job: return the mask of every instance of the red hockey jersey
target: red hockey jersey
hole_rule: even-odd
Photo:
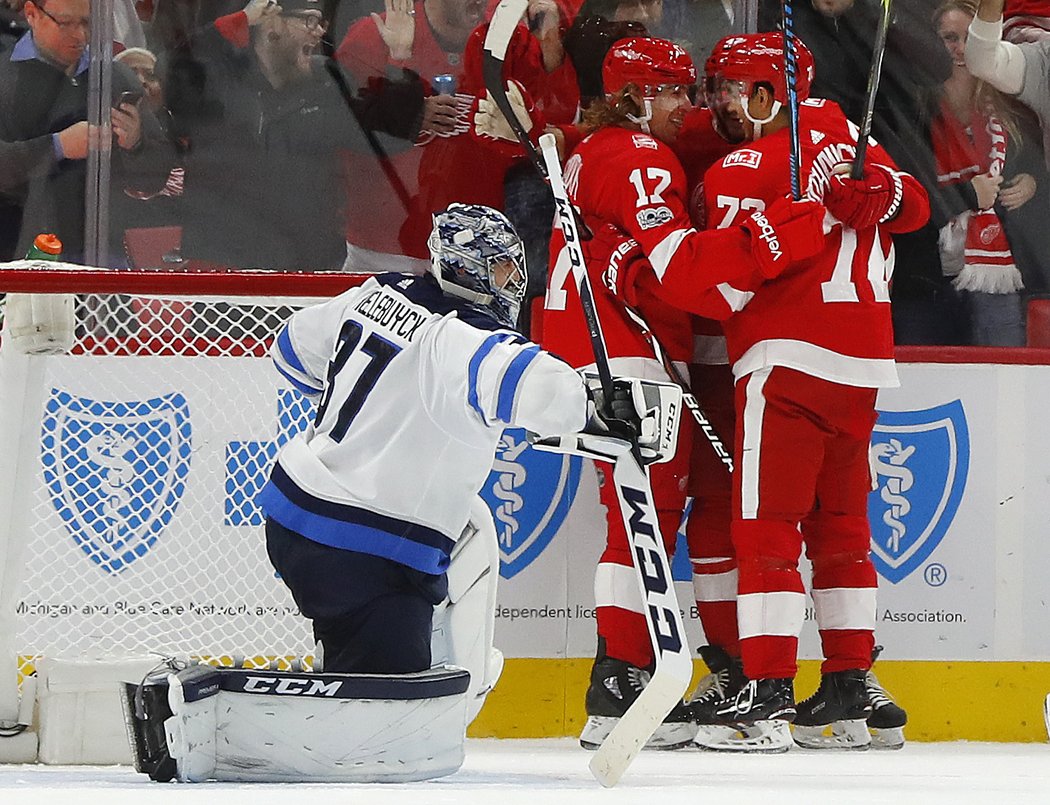
[[[832,382],[861,387],[891,387],[899,385],[895,364],[889,289],[894,257],[890,234],[875,226],[861,231],[847,228],[829,213],[825,217],[826,243],[820,255],[793,266],[775,279],[755,287],[739,287],[744,304],[724,325],[730,360],[737,378],[772,365],[788,367]],[[790,193],[789,130],[785,128],[733,152],[706,171],[703,190],[708,227],[734,227],[749,214]],[[799,128],[802,154],[801,185],[806,198],[823,202],[834,166],[854,159],[857,130],[834,102],[811,98],[800,105]],[[896,170],[896,166],[883,148],[871,142],[866,159]],[[922,192],[914,182],[904,182],[905,194]]]
[[[653,288],[658,277],[663,287],[658,289],[662,298],[675,301],[674,308],[641,286],[637,288],[639,308],[674,360],[688,360],[692,353],[691,328],[683,311],[725,317],[731,304],[709,290],[716,285],[735,297],[738,293],[724,282],[747,282],[759,270],[752,257],[749,235],[737,226],[720,233],[698,233],[689,222],[685,173],[670,147],[643,133],[612,126],[600,129],[585,139],[565,164],[567,192],[592,232],[610,224],[637,241],[653,267]],[[544,321],[544,346],[578,366],[592,362],[588,338],[560,232],[553,234]],[[598,309],[611,356],[652,356],[640,330],[627,317],[620,304],[601,288],[601,275],[608,261],[600,255],[588,255],[588,269],[596,292]]]

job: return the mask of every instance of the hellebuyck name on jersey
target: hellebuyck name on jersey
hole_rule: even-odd
[[[408,341],[412,341],[417,329],[429,317],[425,313],[386,292],[382,287],[371,292],[353,308],[364,317]]]

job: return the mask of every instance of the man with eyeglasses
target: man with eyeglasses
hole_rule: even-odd
[[[15,161],[5,161],[0,169],[0,188],[6,201],[0,207],[0,259],[7,260],[22,256],[39,232],[55,232],[63,242],[65,259],[83,260],[86,166],[89,139],[87,109],[90,15],[90,0],[26,0],[23,11],[30,29],[0,61],[0,140],[19,144],[26,158]],[[120,65],[112,66],[112,181],[115,188],[129,183],[162,185],[171,155],[153,113],[119,101],[122,92],[142,93],[134,73]],[[123,222],[113,221],[113,235],[118,237]]]
[[[191,145],[186,161],[182,255],[187,258],[243,267],[322,270],[340,268],[346,255],[339,219],[343,189],[338,179],[337,148],[367,149],[370,138],[388,138],[387,149],[409,148],[422,120],[423,86],[416,75],[402,70],[388,80],[375,82],[362,90],[316,52],[327,27],[320,0],[251,0],[242,11],[225,16],[193,36],[189,46],[171,57],[165,83],[170,112]]]

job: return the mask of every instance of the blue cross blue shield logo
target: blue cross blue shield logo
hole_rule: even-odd
[[[944,537],[953,520],[964,492],[969,464],[970,445],[965,414],[961,401],[956,401],[924,410],[880,412],[872,437],[871,453],[873,468],[877,473],[878,488],[869,495],[869,517],[872,533],[872,558],[878,572],[892,583],[898,583],[920,566],[932,553]]]
[[[480,493],[492,512],[497,535],[501,562],[501,576],[509,579],[527,567],[547,546],[565,519],[575,497],[579,485],[582,463],[582,458],[532,449],[527,443],[524,429],[511,429],[504,432],[499,444],[492,470]]]
[[[108,573],[119,573],[148,552],[168,526],[183,495],[191,451],[190,409],[185,398],[177,393],[142,401],[103,401],[80,397],[52,388],[42,423],[42,472],[53,504],[75,542],[95,564]]]

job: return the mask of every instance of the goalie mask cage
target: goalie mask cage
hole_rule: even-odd
[[[0,362],[0,722],[10,721],[18,702],[16,685],[38,656],[91,661],[157,653],[210,658],[241,655],[259,662],[309,652],[314,645],[308,626],[266,558],[262,513],[253,502],[280,446],[312,420],[314,404],[276,373],[267,353],[280,326],[293,310],[337,294],[365,278],[339,274],[205,273],[113,271],[59,263],[19,262],[0,265],[0,292],[7,293]],[[73,309],[73,347],[61,354],[25,354],[10,329],[18,303],[12,292],[35,294],[36,300],[62,300]]]

